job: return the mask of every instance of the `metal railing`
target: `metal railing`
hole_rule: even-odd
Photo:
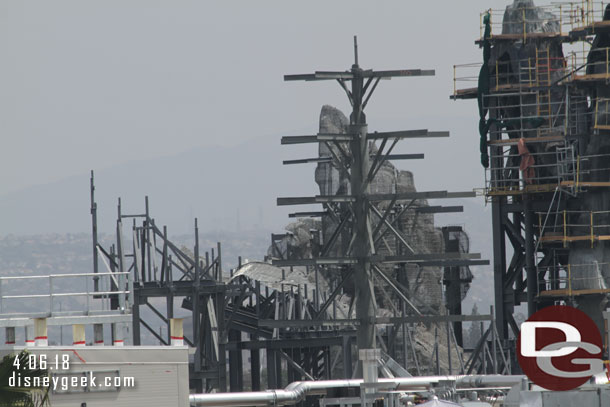
[[[486,169],[485,177],[486,195],[510,195],[522,191],[533,192],[553,192],[557,187],[573,194],[579,193],[583,188],[594,187],[610,187],[610,182],[602,180],[607,179],[605,173],[610,174],[610,154],[603,154],[579,156],[572,146],[558,147],[553,151],[530,151],[529,155],[534,158],[533,165],[527,167],[531,170],[526,178],[520,168],[522,159],[514,147],[509,146],[502,149],[502,154],[491,154],[490,158],[493,165]],[[592,212],[595,216],[600,217],[604,212]],[[595,233],[610,235],[610,228],[604,233]],[[567,215],[575,214],[574,210]]]
[[[594,48],[583,42],[583,49],[569,52],[565,57],[557,56],[550,56],[547,49],[536,48],[535,53],[532,57],[511,61],[497,61],[489,67],[490,71],[489,83],[490,91],[497,92],[528,88],[537,88],[554,85],[566,81],[593,79],[610,79],[610,47]],[[482,62],[458,64],[453,66],[453,96],[457,97],[464,92],[474,90],[477,86]],[[514,73],[514,67],[518,64],[519,71]]]
[[[536,191],[536,186],[551,185],[553,190],[556,186],[569,183],[576,183],[580,168],[580,158],[575,156],[571,147],[565,147],[552,151],[532,152],[528,154],[534,158],[534,164],[528,167],[531,171],[529,176],[525,176],[521,170],[521,163],[522,157],[510,147],[502,154],[490,155],[490,159],[495,162],[494,166],[486,169],[485,174],[486,193],[523,191],[527,189]],[[498,165],[498,160],[502,161],[502,165]]]
[[[586,79],[587,77],[602,78],[606,78],[610,77],[610,47],[592,48],[584,45],[582,50],[572,51],[566,57],[566,71],[571,73],[570,78],[571,80]]]
[[[483,98],[483,105],[490,113],[490,117],[501,117],[507,125],[499,126],[491,126],[489,132],[491,140],[500,140],[504,134],[510,138],[522,138],[541,137],[551,135],[561,136],[573,134],[576,130],[572,128],[576,124],[570,114],[577,109],[579,114],[586,113],[587,102],[585,98],[571,97],[567,104],[565,98],[558,98],[549,92],[527,92],[505,93],[487,96]],[[507,110],[511,113],[511,117],[505,117]],[[570,109],[566,109],[569,104]]]
[[[595,106],[594,121],[594,128],[600,130],[610,130],[610,98],[599,98],[594,101]]]
[[[521,23],[522,27],[518,27],[524,40],[531,36],[531,26],[546,25],[547,33],[554,34],[561,34],[568,33],[576,28],[589,25],[597,21],[602,20],[605,6],[605,2],[595,2],[591,0],[580,0],[582,1],[564,2],[559,2],[544,6],[530,7],[521,7],[518,9],[522,14],[522,21],[511,23],[516,25]],[[503,30],[505,9],[489,9],[480,13],[480,39],[483,40],[485,29],[484,18],[487,13],[490,17],[491,35],[500,35]],[[548,17],[540,19],[532,18],[528,15],[533,9],[547,13]]]
[[[608,287],[601,270],[610,268],[610,263],[595,263],[585,264],[577,264],[555,265],[543,267],[537,267],[540,274],[545,273],[548,277],[541,281],[538,287],[539,294],[544,291],[556,291],[558,290],[567,291],[568,295],[571,295],[579,290],[606,290]]]
[[[579,241],[590,241],[592,248],[596,241],[603,240],[610,240],[610,211],[588,211],[564,210],[545,213],[541,212],[538,213],[538,225],[540,240],[543,242],[562,242],[565,246],[568,242]],[[545,217],[549,220],[545,222]]]
[[[490,66],[490,90],[499,91],[513,88],[536,87],[551,85],[555,79],[563,77],[565,73],[579,67],[578,62],[582,59],[576,57],[582,53],[575,53],[569,54],[568,58],[561,56],[550,56],[547,48],[537,48],[531,57],[512,61],[498,60]],[[476,63],[457,64],[453,66],[454,74],[454,96],[458,95],[460,85],[477,84],[482,63],[477,61]],[[514,71],[514,64],[518,64],[518,72]],[[581,65],[587,64],[585,60]]]
[[[118,300],[120,313],[130,313],[132,301],[132,294],[129,289],[130,285],[131,274],[127,272],[108,273],[87,273],[65,274],[18,276],[10,276],[0,277],[0,315],[22,315],[48,313],[48,315],[59,314],[56,309],[59,300],[67,298],[85,297],[85,304],[79,304],[79,309],[63,312],[71,314],[88,315],[93,312],[110,311],[110,299],[115,296]],[[40,310],[34,313],[14,312],[7,311],[10,305],[23,309],[23,304],[9,303],[14,300],[26,300],[47,300],[47,306],[43,302],[35,303],[34,306],[41,306]],[[95,292],[93,288],[95,279],[99,280],[99,290]],[[79,284],[74,284],[73,278],[84,280]],[[33,291],[33,286],[39,290]],[[84,284],[84,291],[81,291]]]

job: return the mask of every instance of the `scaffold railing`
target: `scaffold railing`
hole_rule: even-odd
[[[547,275],[544,279],[539,281],[538,292],[538,296],[566,295],[570,296],[574,295],[595,294],[610,291],[603,275],[603,270],[610,270],[610,263],[596,263],[551,265],[538,268],[539,275]]]
[[[562,211],[553,211],[545,213],[541,212],[537,213],[538,217],[538,223],[539,239],[542,244],[547,243],[562,243],[564,247],[573,242],[589,242],[592,248],[596,242],[610,240],[610,211],[592,211],[564,210]],[[544,221],[548,215],[548,221]]]
[[[599,98],[594,101],[595,108],[594,119],[594,128],[600,130],[610,130],[610,98]]]
[[[568,73],[586,63],[582,63],[581,55],[586,54],[586,50],[569,54],[569,58],[561,56],[551,56],[546,48],[536,47],[532,56],[515,61],[496,60],[490,67],[490,91],[495,92],[510,91],[516,89],[531,87],[540,87],[554,85],[555,78],[563,78]],[[483,64],[479,62],[473,63],[457,64],[453,66],[454,74],[453,80],[454,84],[454,96],[458,96],[464,85],[464,91],[475,88],[478,82],[480,70]],[[518,72],[515,72],[513,64],[518,64]]]
[[[571,75],[566,79],[574,81],[580,81],[604,79],[610,78],[610,47],[591,48],[586,46],[581,50],[575,50],[571,52],[566,56],[567,67],[566,71]]]
[[[546,52],[536,50],[536,55],[518,61],[519,65],[519,73],[513,72],[512,61],[507,61],[497,60],[490,68],[490,91],[495,92],[510,91],[516,89],[538,87],[552,85],[555,77],[562,76],[568,67],[567,60],[563,57],[552,57]],[[459,96],[463,84],[464,90],[475,89],[477,84],[482,63],[468,63],[454,65],[454,96]]]
[[[527,168],[523,168],[523,157],[514,147],[503,148],[503,154],[491,154],[490,159],[497,164],[486,169],[486,192],[487,196],[500,195],[512,195],[524,192],[546,192],[554,190],[558,186],[573,185],[578,177],[579,158],[574,155],[570,147],[558,149],[554,151],[528,152],[529,157],[533,159]]]
[[[510,34],[509,36],[519,37],[525,39],[535,37],[542,35],[564,35],[577,28],[590,25],[597,21],[602,20],[604,9],[606,4],[603,2],[596,2],[589,0],[581,0],[583,1],[563,2],[559,2],[548,5],[533,7],[520,7],[519,9],[522,13],[521,21],[511,23],[516,25],[521,23],[522,27],[517,27],[520,34]],[[488,13],[490,17],[491,37],[503,35],[504,19],[505,9],[489,9],[480,13],[480,40],[484,39],[485,27],[484,18]],[[532,10],[541,11],[547,13],[547,18],[534,17],[529,14]],[[546,31],[542,33],[530,27],[536,27],[545,24]]]
[[[554,151],[529,152],[528,155],[533,158],[533,162],[524,170],[522,160],[523,158],[514,147],[503,148],[503,154],[493,155],[489,157],[497,163],[501,160],[502,165],[497,165],[486,169],[486,196],[509,195],[518,195],[524,193],[536,193],[551,192],[558,188],[562,189],[572,194],[578,194],[583,188],[610,187],[610,183],[603,174],[610,173],[610,164],[598,165],[604,162],[610,163],[610,154],[604,154],[581,156],[576,154],[571,146],[557,147]],[[596,165],[592,165],[592,160],[596,160]]]
[[[126,272],[85,273],[63,274],[16,276],[6,276],[0,277],[0,318],[5,318],[9,316],[22,316],[45,314],[50,317],[61,315],[94,315],[117,313],[130,313],[132,301],[132,295],[129,282],[132,273]],[[36,312],[27,312],[27,307],[23,308],[23,303],[14,300],[28,300],[29,305],[36,307]],[[119,304],[119,310],[110,311],[110,301],[115,296]],[[94,290],[94,281],[98,281],[98,290]],[[70,303],[76,301],[74,309],[70,309]]]
[[[578,136],[582,132],[582,128],[591,122],[596,130],[610,130],[610,98],[601,98],[589,99],[584,96],[570,95],[541,97],[540,93],[534,92],[515,92],[490,95],[483,98],[483,106],[490,112],[492,117],[502,117],[503,113],[509,109],[520,114],[512,116],[508,121],[500,122],[506,125],[490,126],[489,132],[490,138],[490,145],[497,144],[516,144],[516,139],[523,138],[527,139],[538,138],[542,141],[556,142],[564,136]],[[542,139],[549,136],[556,136],[553,138]]]
[[[547,48],[536,47],[533,56],[515,61],[506,61],[498,60],[490,65],[489,80],[490,91],[494,93],[503,92],[509,92],[526,88],[540,88],[558,85],[571,81],[586,81],[610,79],[610,47],[592,48],[583,41],[583,50],[574,50],[565,56],[550,56]],[[471,93],[476,94],[479,75],[482,63],[473,63],[457,64],[453,66],[453,97],[458,97],[463,94]],[[515,73],[513,64],[518,64],[519,71]]]
[[[580,107],[585,114],[588,106],[586,98],[571,96],[568,103],[565,97],[553,95],[550,91],[544,93],[532,91],[496,94],[483,97],[483,107],[490,112],[490,117],[497,117],[502,118],[509,109],[512,114],[510,119],[505,120],[497,119],[497,126],[490,126],[489,132],[491,144],[499,143],[493,140],[502,140],[505,135],[509,139],[544,137],[551,135],[562,137],[576,132],[575,124],[570,121],[570,111],[574,111]]]

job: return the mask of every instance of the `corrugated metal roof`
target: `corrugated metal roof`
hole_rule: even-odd
[[[314,273],[308,273],[305,267],[284,268],[284,278],[282,278],[282,268],[274,266],[265,262],[259,262],[253,261],[242,265],[232,277],[231,281],[241,276],[257,281],[273,290],[281,291],[282,283],[284,286],[284,290],[289,290],[291,285],[295,287],[299,285],[302,287],[306,284],[314,289],[315,281]],[[328,282],[319,274],[318,281],[319,288],[322,292],[328,290]]]

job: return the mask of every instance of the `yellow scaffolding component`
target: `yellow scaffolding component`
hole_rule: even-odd
[[[565,248],[569,243],[578,242],[589,242],[593,248],[595,242],[606,241],[610,241],[610,211],[574,211],[562,210],[564,211],[545,213],[539,213],[539,215],[550,216],[556,220],[561,219],[560,223],[544,227],[539,218],[539,239],[540,243],[562,243]]]
[[[596,294],[610,293],[610,289],[607,285],[604,278],[600,272],[601,268],[606,269],[610,266],[608,263],[599,263],[598,262],[585,264],[559,264],[538,267],[538,271],[540,275],[548,275],[548,277],[541,281],[543,288],[539,291],[538,296],[543,297],[569,297]],[[590,274],[594,269],[596,273]]]
[[[564,236],[563,243],[564,247],[567,247],[567,212],[565,209],[563,212],[563,230]]]
[[[485,14],[489,14],[490,18],[491,33],[490,34],[491,38],[522,40],[526,41],[528,38],[560,36],[567,39],[570,32],[588,27],[594,29],[596,25],[603,20],[603,14],[605,6],[605,2],[596,3],[591,0],[580,0],[582,1],[560,2],[553,3],[549,5],[535,6],[539,11],[541,9],[554,16],[552,18],[540,19],[541,20],[527,19],[526,13],[531,7],[521,7],[522,17],[521,28],[523,32],[519,34],[502,34],[502,18],[494,22],[492,17],[496,14],[502,16],[505,10],[497,9],[488,9],[480,13],[480,40],[483,40],[485,29],[484,18]],[[549,28],[556,27],[556,31],[534,32],[527,33],[527,24],[535,24],[538,23],[546,23]]]

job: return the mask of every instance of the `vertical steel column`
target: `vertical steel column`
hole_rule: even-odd
[[[138,286],[134,288],[134,292],[132,312],[132,318],[133,340],[133,346],[141,346],[140,317],[140,305],[141,301],[140,294],[140,287]],[[117,338],[113,338],[114,341]]]
[[[509,336],[508,323],[506,316],[507,310],[507,301],[511,301],[510,298],[506,298],[505,293],[504,286],[506,278],[506,262],[505,233],[502,218],[502,209],[503,197],[494,197],[492,204],[492,225],[493,241],[494,291],[496,309],[496,320],[499,336],[503,339],[508,339]]]
[[[461,315],[462,311],[461,302],[462,302],[461,293],[461,286],[462,282],[460,276],[460,266],[448,266],[444,268],[444,277],[443,282],[445,286],[446,305],[450,315]],[[445,247],[445,253],[459,253],[459,239],[450,239],[451,231],[457,231],[456,227],[443,227],[442,230]],[[455,321],[453,324],[456,340],[459,346],[463,346],[462,321]]]
[[[200,284],[200,276],[201,272],[199,264],[199,244],[198,221],[195,217],[195,235],[194,258],[194,278],[192,294],[192,314],[193,336],[193,343],[195,344],[196,348],[194,364],[196,371],[200,371],[202,367],[202,350],[205,345],[202,340],[201,329]]]
[[[351,379],[352,375],[352,338],[346,335],[342,337],[343,341],[342,352],[343,350],[343,362],[344,378]]]
[[[357,259],[354,272],[354,281],[356,285],[357,295],[356,311],[359,324],[357,335],[357,341],[358,349],[371,349],[376,347],[375,332],[375,316],[370,257],[369,220],[368,201],[366,194],[368,187],[364,190],[362,188],[364,180],[368,172],[368,147],[366,139],[367,125],[352,126],[354,138],[352,152],[355,164],[352,168],[352,193],[355,197],[353,208],[355,220],[355,229],[354,254]]]
[[[217,365],[218,369],[218,388],[220,392],[227,392],[226,377],[226,346],[225,333],[226,329],[225,324],[225,310],[224,306],[225,304],[224,300],[226,295],[226,286],[219,286],[220,290],[215,295],[215,306],[218,331]]]
[[[230,392],[238,392],[243,391],[243,371],[242,350],[238,348],[241,341],[241,332],[237,330],[231,329],[229,331],[229,341],[236,346],[236,349],[229,351],[229,370]]]
[[[523,194],[524,212],[525,234],[525,260],[527,280],[527,292],[528,316],[530,316],[536,312],[536,306],[535,299],[537,292],[537,273],[535,264],[534,251],[533,215],[530,198],[527,194]]]
[[[370,165],[367,135],[368,128],[362,106],[363,88],[363,72],[357,63],[357,47],[356,50],[356,59],[351,71],[354,76],[352,83],[353,110],[350,119],[349,133],[352,137],[350,148],[352,156],[351,177],[350,181],[351,193],[355,198],[353,205],[354,221],[354,255],[358,262],[354,266],[354,279],[357,297],[356,312],[360,324],[357,333],[357,341],[358,349],[376,349],[375,321],[375,313],[370,260],[371,248],[368,201],[367,195],[369,190],[367,179]]]
[[[277,385],[276,358],[276,351],[268,347],[266,348],[267,364],[267,389],[276,389]]]
[[[250,351],[251,369],[251,385],[252,391],[257,391],[261,389],[261,385],[260,380],[261,382],[260,371],[260,350],[257,348]],[[256,336],[251,335],[249,340],[253,341],[257,340]]]
[[[97,213],[97,205],[95,201],[94,193],[95,189],[94,182],[94,173],[92,169],[90,180],[90,202],[91,206],[90,209],[92,220],[92,231],[93,253],[93,271],[96,275],[98,272],[98,248],[97,250],[98,242]],[[99,292],[99,277],[94,275],[94,292]]]

